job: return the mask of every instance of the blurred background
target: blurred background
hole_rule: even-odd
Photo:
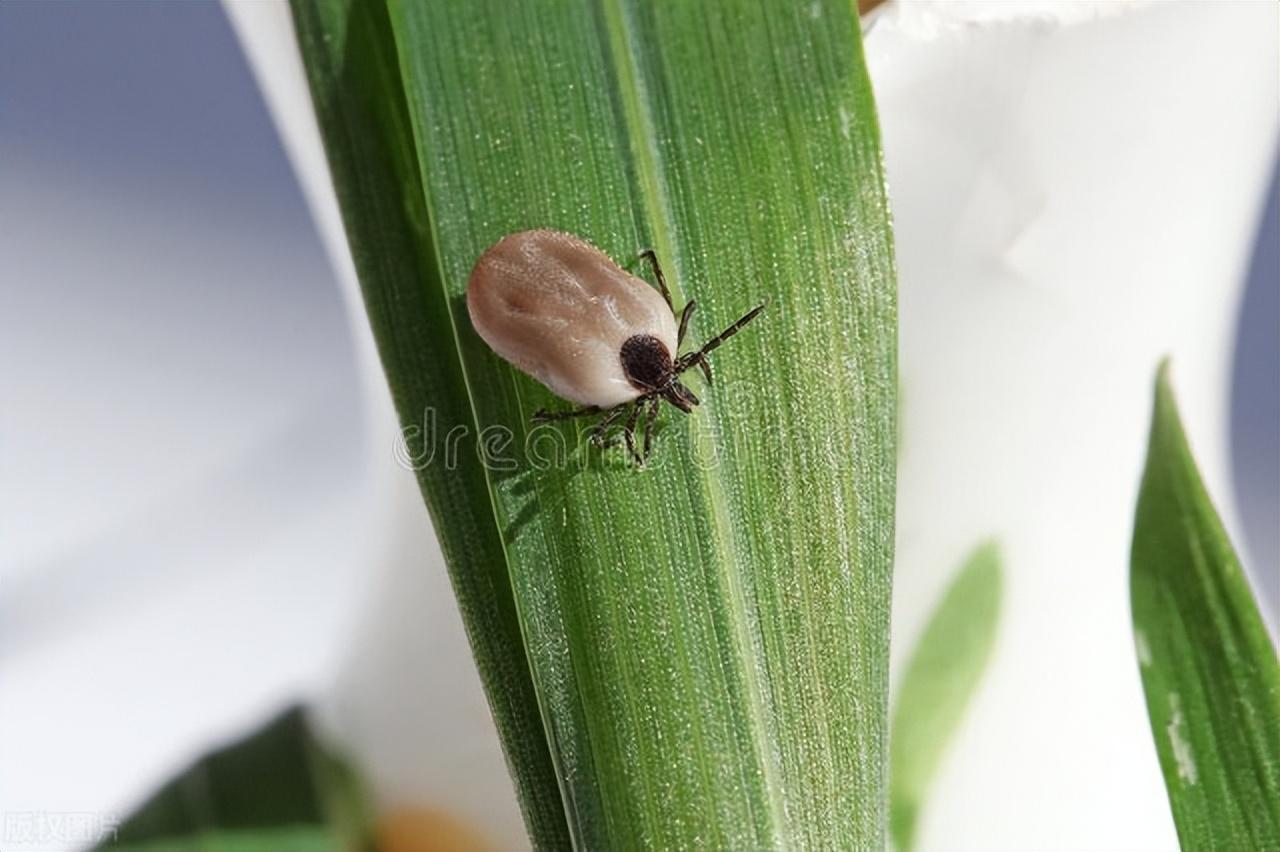
[[[0,709],[0,813],[121,811],[192,755],[193,748],[259,720],[280,703],[329,679],[370,584],[368,439],[346,311],[268,114],[220,6],[212,2],[4,3],[0,3],[0,357],[4,391],[0,419]]]
[[[250,725],[293,696],[313,694],[335,679],[366,609],[378,605],[372,575],[382,560],[377,509],[386,464],[395,436],[369,417],[348,312],[302,194],[223,9],[213,2],[0,3],[0,546],[0,812],[120,813],[207,743]],[[1274,170],[1269,187],[1259,185],[1260,225],[1239,322],[1231,395],[1232,460],[1247,559],[1273,625],[1280,591],[1280,195]],[[443,576],[405,576],[414,600],[448,595]],[[456,639],[439,639],[444,652],[458,654]]]

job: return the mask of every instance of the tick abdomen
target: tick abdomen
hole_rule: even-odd
[[[635,380],[656,375],[657,356],[649,343],[634,372],[626,369],[622,356],[623,347],[634,338],[646,338],[661,346],[668,372],[678,343],[675,318],[661,295],[650,285],[617,266],[607,255],[579,238],[557,231],[535,230],[508,235],[485,252],[477,262],[468,284],[467,302],[473,325],[482,338],[502,357],[536,378],[559,396],[584,405],[609,407],[637,398],[645,388]]]

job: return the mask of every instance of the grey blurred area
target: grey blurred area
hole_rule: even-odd
[[[231,520],[254,525],[287,520],[296,507],[272,501],[311,476],[323,480],[358,461],[357,383],[341,299],[287,161],[220,7],[213,2],[0,3],[0,370],[6,391],[0,417],[5,485],[0,500],[8,597],[45,581],[29,574],[40,564],[62,571],[92,570],[100,580],[119,545],[118,583],[141,571],[135,553],[150,543],[122,541],[114,533],[131,518],[148,517],[151,536],[165,536],[167,518],[176,525],[195,480]],[[89,553],[67,547],[82,531]],[[266,434],[278,435],[281,447],[261,446]],[[187,562],[179,559],[162,573],[169,578]]]
[[[365,590],[369,559],[367,434],[347,312],[280,142],[221,7],[213,2],[0,2],[0,748],[8,770],[0,774],[0,813],[95,813],[105,825],[202,746],[257,722],[280,704],[327,681]],[[80,846],[52,836],[42,848]]]
[[[1250,561],[1251,576],[1269,607],[1273,625],[1280,611],[1280,157],[1267,194],[1239,320],[1232,388],[1231,444],[1236,493]]]

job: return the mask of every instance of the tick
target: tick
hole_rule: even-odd
[[[678,354],[697,304],[690,299],[677,320],[662,270],[652,249],[640,253],[650,263],[660,291],[626,271],[596,247],[571,234],[541,229],[509,234],[480,255],[466,288],[468,309],[475,330],[497,354],[579,408],[555,412],[540,410],[533,415],[534,422],[603,415],[592,431],[593,444],[604,447],[608,428],[625,416],[623,433],[630,456],[641,465],[650,453],[653,427],[662,399],[688,414],[701,401],[678,377],[696,365],[711,383],[709,354],[753,320],[766,306],[759,304],[697,350]],[[636,430],[643,413],[642,452],[637,449]]]

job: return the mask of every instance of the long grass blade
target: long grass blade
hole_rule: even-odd
[[[891,732],[891,761],[890,828],[897,852],[914,849],[918,824],[932,781],[985,670],[994,644],[1000,613],[1002,574],[999,546],[991,540],[978,546],[960,567],[928,621],[909,659],[895,701]]]
[[[1153,734],[1180,841],[1184,849],[1280,849],[1280,666],[1242,569],[1201,480],[1179,418],[1165,362],[1158,372],[1147,460],[1137,506],[1131,560],[1131,595],[1136,649]]]
[[[450,318],[452,307],[441,280],[440,263],[432,236],[394,40],[384,3],[359,0],[298,0],[292,4],[295,25],[365,301],[404,430],[405,442],[450,569],[455,593],[512,772],[531,837],[542,848],[562,848],[568,841],[564,812],[527,664],[504,552],[482,464],[470,442],[462,450],[445,442],[451,429],[475,424]]]
[[[376,56],[351,44],[362,6],[334,0],[294,0],[302,45],[371,316],[404,425],[421,429],[427,405],[439,426],[418,475],[445,548],[537,842],[555,847],[548,793],[557,792],[572,841],[581,848],[876,847],[884,841],[888,601],[893,519],[896,318],[891,243],[875,119],[854,10],[848,3],[779,4],[755,0],[678,4],[614,0],[389,2],[390,47],[379,23]],[[472,263],[498,237],[530,227],[552,227],[584,236],[639,273],[639,249],[654,246],[678,297],[699,299],[694,340],[706,339],[762,299],[771,301],[764,315],[715,354],[716,383],[693,416],[664,411],[651,464],[637,471],[620,454],[591,451],[573,425],[530,427],[533,411],[565,405],[489,352],[470,327],[463,298]],[[551,770],[527,743],[534,717],[544,725]],[[467,434],[448,469],[441,440],[455,426]],[[512,682],[526,665],[533,689]]]

